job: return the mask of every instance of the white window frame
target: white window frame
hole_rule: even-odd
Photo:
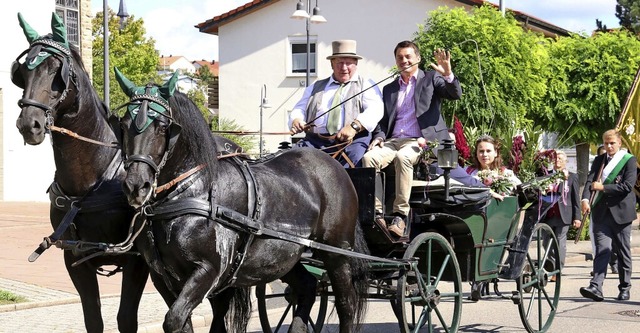
[[[293,45],[303,44],[306,48],[307,39],[306,41],[306,36],[291,36],[288,38],[287,49],[287,77],[306,77],[306,70],[302,72],[293,72],[294,64],[294,60]],[[318,65],[317,56],[317,36],[310,36],[309,39],[310,45],[310,49],[315,51],[310,53],[310,61],[311,65],[310,78],[317,77],[317,63]],[[304,59],[306,60],[306,52],[299,54],[304,55]]]

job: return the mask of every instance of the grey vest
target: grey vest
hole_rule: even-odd
[[[331,77],[315,82],[307,107],[305,121],[308,123],[312,121],[317,115],[318,110],[320,107],[325,88],[329,80],[333,80]],[[353,98],[346,102],[343,106],[345,113],[344,120],[345,118],[344,124],[349,124],[355,120],[358,114],[364,111],[363,104],[363,94],[361,94],[357,97]],[[363,84],[363,80],[362,76],[359,76],[358,81],[350,81],[348,91],[345,95],[345,99],[355,95],[362,91]],[[318,133],[317,127],[312,127],[315,134]],[[329,112],[341,112],[337,108]]]

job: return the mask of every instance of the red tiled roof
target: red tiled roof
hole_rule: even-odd
[[[200,32],[217,35],[220,26],[258,10],[264,6],[280,1],[281,0],[254,0],[227,12],[193,26],[199,29]],[[509,9],[513,13],[517,20],[524,23],[528,28],[542,32],[546,35],[550,33],[560,35],[568,35],[569,31],[545,21],[527,14],[523,12]],[[486,3],[495,7],[499,6],[484,0],[456,0],[456,1],[467,5],[480,7]]]
[[[219,76],[219,63],[217,62],[208,61],[204,60],[201,60],[197,61],[193,61],[192,63],[198,64],[200,66],[204,66],[208,67],[210,72],[215,76]]]
[[[183,56],[161,56],[158,62],[160,66],[170,66],[175,62],[181,58],[183,58]]]

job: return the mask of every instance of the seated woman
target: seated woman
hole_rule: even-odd
[[[488,135],[482,135],[477,139],[475,144],[474,165],[470,166],[466,168],[467,173],[479,179],[487,186],[491,187],[491,192],[493,197],[499,200],[503,200],[505,196],[510,194],[517,185],[522,183],[515,175],[512,170],[508,169],[502,165],[502,159],[500,155],[498,142],[492,137]]]

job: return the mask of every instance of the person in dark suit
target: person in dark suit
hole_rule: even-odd
[[[615,243],[612,242],[612,249],[610,258],[609,265],[613,274],[618,274],[618,270],[617,265],[618,267],[617,252],[617,248],[615,247]],[[589,223],[589,233],[592,246],[592,253],[594,257],[596,252],[595,248],[595,244],[592,227],[593,227],[593,223]],[[596,151],[596,155],[601,155],[606,153],[606,150],[604,146],[600,145]],[[593,271],[591,271],[590,275],[593,276]]]
[[[567,156],[565,152],[558,150],[556,153],[556,159],[554,167],[554,172],[564,175],[563,180],[553,184],[550,195],[548,196],[553,204],[545,216],[542,222],[549,225],[557,238],[559,251],[560,263],[560,268],[564,267],[566,252],[567,233],[569,229],[570,225],[580,225],[581,221],[579,186],[578,182],[578,177],[576,173],[570,172],[566,169],[567,160]],[[551,281],[555,281],[556,276],[552,276]]]
[[[409,212],[409,203],[414,165],[418,162],[421,149],[418,143],[419,138],[442,142],[449,139],[448,129],[440,112],[443,99],[460,99],[462,92],[459,81],[452,72],[449,52],[439,48],[433,53],[437,63],[431,63],[432,71],[425,71],[418,68],[421,59],[419,47],[413,41],[402,41],[395,46],[394,55],[397,67],[400,72],[399,78],[388,84],[383,89],[384,114],[373,133],[373,138],[362,160],[363,167],[373,167],[379,171],[394,162],[396,175],[395,194],[392,223],[388,226],[388,230],[400,237],[404,236],[406,218]],[[382,203],[376,197],[376,213],[382,214]],[[464,175],[464,170],[456,170],[461,172],[451,174],[454,179],[456,174]]]
[[[631,280],[632,264],[630,246],[630,238],[632,221],[636,219],[636,199],[633,190],[637,177],[637,161],[635,156],[621,150],[621,134],[615,130],[608,130],[603,135],[603,143],[607,153],[597,156],[593,161],[582,196],[582,210],[583,214],[591,211],[596,250],[593,262],[593,276],[588,287],[579,288],[582,296],[596,301],[603,301],[602,287],[605,277],[612,247],[612,243],[617,246],[619,283],[618,287],[619,291],[618,300],[628,300],[631,286]],[[592,193],[594,195],[592,203],[590,200]]]

